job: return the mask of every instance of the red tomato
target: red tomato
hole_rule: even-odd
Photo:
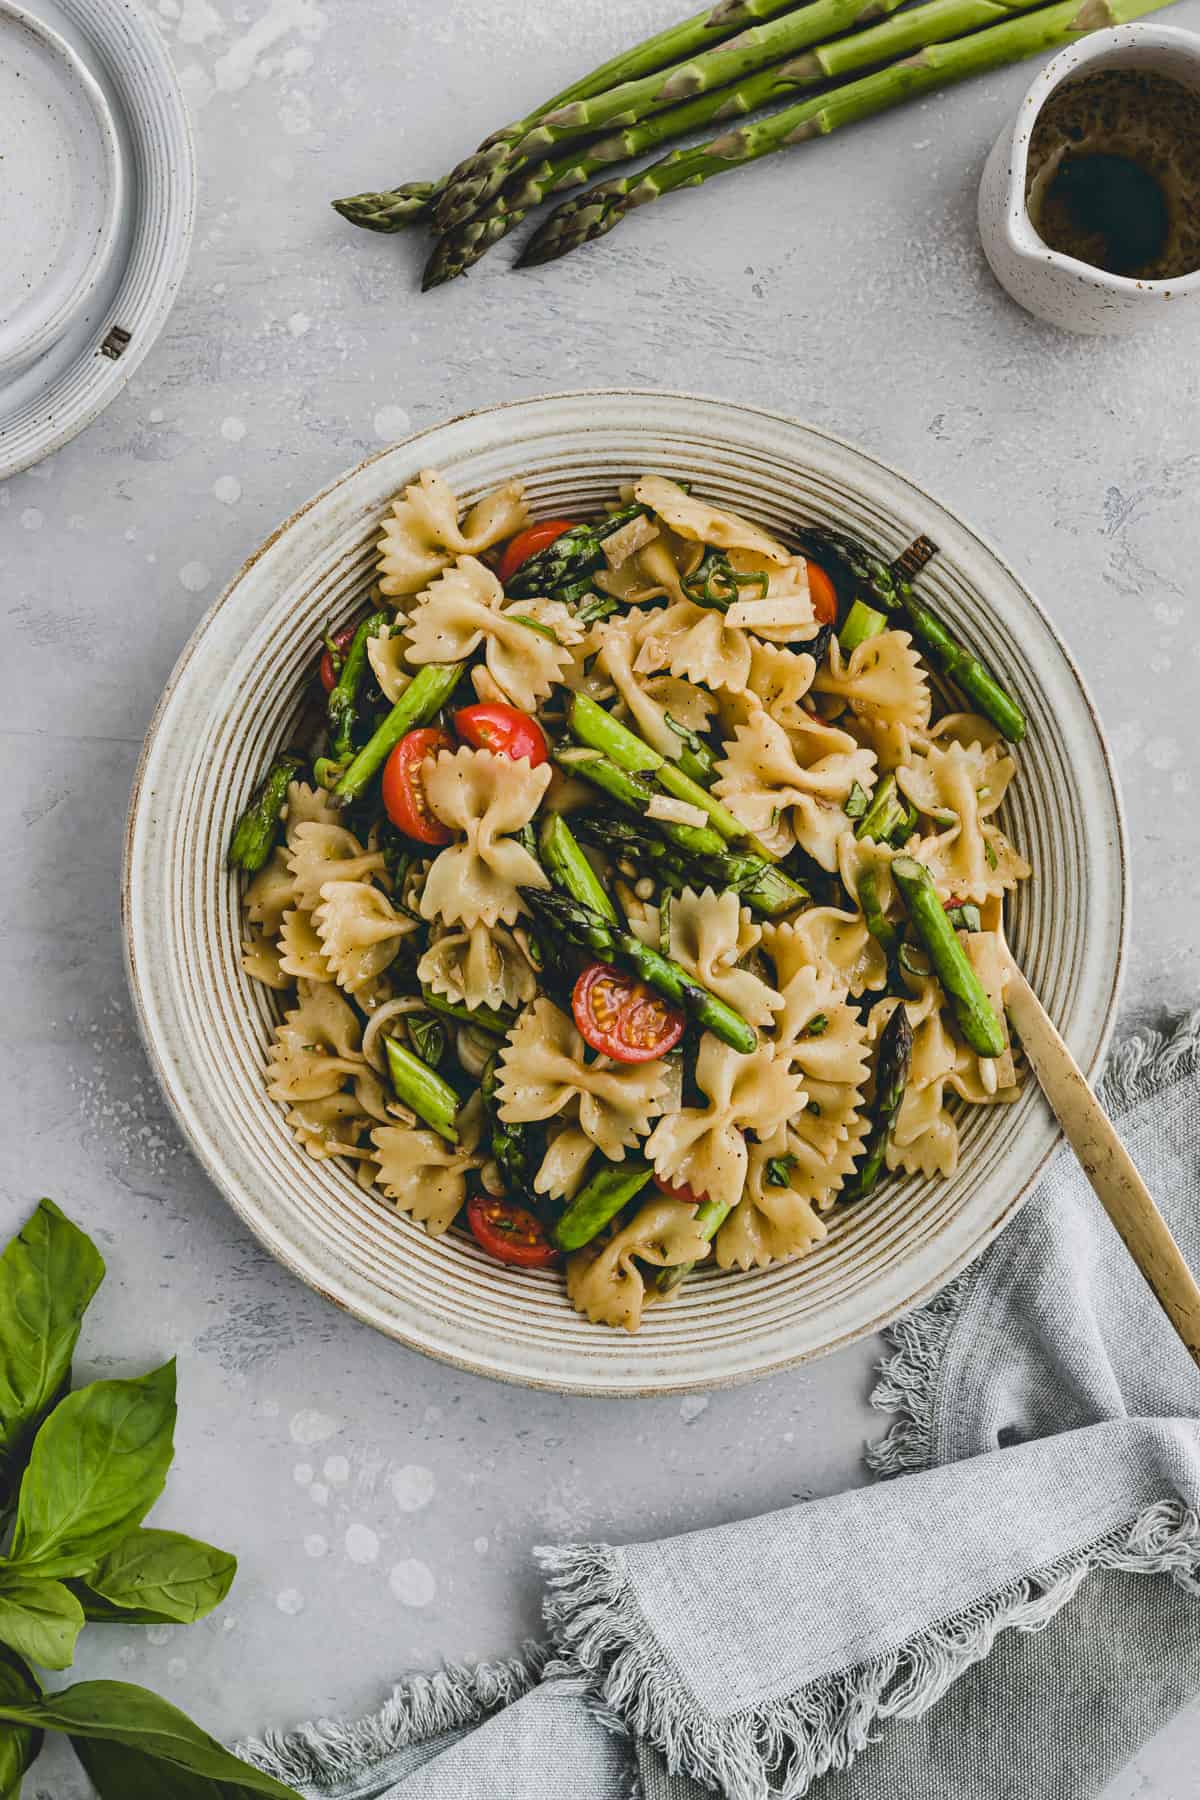
[[[565,532],[573,528],[576,521],[557,519],[531,525],[515,535],[505,547],[498,568],[498,576],[502,584],[506,584],[523,564],[536,553],[546,548]]]
[[[697,1206],[708,1197],[704,1194],[695,1192],[688,1184],[672,1184],[656,1174],[654,1180],[657,1187],[665,1196],[691,1206]]]
[[[469,1200],[467,1208],[468,1223],[475,1238],[482,1248],[502,1263],[524,1268],[543,1268],[554,1264],[559,1253],[536,1216],[526,1208],[505,1199],[478,1193]]]
[[[822,625],[831,625],[836,622],[838,610],[837,594],[832,580],[822,567],[809,560],[806,565],[810,596],[817,621]]]
[[[321,658],[319,668],[319,678],[326,694],[332,692],[338,677],[339,670],[335,669],[330,650],[326,648]],[[351,624],[333,634],[332,641],[343,660],[350,647],[357,628],[355,624]]]
[[[385,765],[382,781],[382,796],[385,809],[391,822],[406,835],[424,844],[442,845],[450,843],[453,833],[431,812],[421,780],[421,766],[427,757],[443,750],[454,751],[455,745],[448,733],[431,727],[409,731],[392,750]]]
[[[548,761],[548,750],[545,736],[535,718],[514,707],[499,703],[479,703],[461,709],[454,716],[455,731],[463,741],[474,748],[485,749],[514,760],[526,759],[534,768]]]
[[[575,1022],[586,1042],[594,1049],[622,1063],[641,1063],[664,1055],[679,1041],[685,1026],[684,1015],[646,985],[612,965],[597,961],[586,968],[578,978],[573,991],[572,1005]]]

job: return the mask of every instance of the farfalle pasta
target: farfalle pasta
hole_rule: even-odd
[[[531,532],[519,482],[463,507],[442,474],[423,470],[382,523],[377,576],[359,622],[326,646],[335,685],[317,738],[282,752],[236,828],[230,860],[243,871],[242,969],[262,986],[277,1020],[264,1056],[264,1084],[301,1150],[401,1214],[400,1226],[456,1243],[464,1232],[499,1263],[561,1278],[566,1301],[595,1324],[637,1332],[682,1284],[814,1256],[868,1201],[886,1207],[893,1179],[943,1180],[958,1168],[962,1109],[1016,1100],[1022,1071],[1005,1026],[1004,908],[1031,870],[1002,822],[1022,725],[1018,706],[971,660],[961,709],[941,712],[903,577],[870,549],[815,525],[777,534],[692,486],[654,472],[633,479],[598,516]]]

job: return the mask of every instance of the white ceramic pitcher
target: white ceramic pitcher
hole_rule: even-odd
[[[1025,95],[1014,126],[1004,131],[993,148],[981,181],[978,216],[984,251],[995,276],[1014,299],[1031,313],[1063,329],[1094,335],[1128,333],[1163,320],[1200,295],[1200,269],[1172,279],[1144,281],[1113,274],[1051,249],[1034,230],[1025,203],[1028,150],[1033,127],[1049,96],[1064,80],[1110,66],[1152,70],[1200,91],[1200,36],[1177,28],[1134,24],[1090,33],[1063,50],[1046,65]]]

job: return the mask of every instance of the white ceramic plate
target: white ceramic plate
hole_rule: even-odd
[[[23,270],[31,277],[30,301],[9,336],[25,347],[6,360],[3,316],[11,269],[0,277],[0,481],[42,458],[73,437],[118,394],[154,343],[169,312],[185,268],[192,233],[195,202],[194,154],[186,108],[167,50],[152,22],[129,0],[23,0],[42,50],[36,65],[45,101],[38,114],[41,135],[35,145],[23,129],[9,149],[13,117],[0,117],[1,166],[14,172],[0,198],[0,222],[8,206],[24,221],[18,233],[0,232],[0,254],[19,237]],[[20,56],[31,67],[30,35],[5,6],[0,7],[0,113]],[[66,237],[50,217],[52,207],[73,223]],[[31,204],[47,230],[30,234]],[[58,151],[57,168],[46,158]]]
[[[1120,804],[1102,733],[1077,671],[1038,606],[1003,563],[971,530],[900,475],[823,432],[741,406],[675,395],[613,391],[517,401],[428,430],[355,468],[288,522],[242,570],[185,649],[151,728],[134,788],[126,850],[124,912],[132,990],[149,1051],[182,1126],[217,1185],[270,1250],[311,1285],[384,1332],[455,1365],[534,1386],[606,1394],[665,1393],[737,1382],[814,1357],[876,1328],[929,1296],[979,1251],[1010,1217],[1058,1138],[1056,1126],[1031,1085],[1014,1107],[968,1109],[956,1178],[888,1184],[873,1200],[835,1220],[830,1237],[809,1259],[755,1273],[697,1275],[670,1305],[651,1309],[637,1338],[591,1325],[570,1309],[559,1276],[505,1270],[455,1234],[435,1240],[357,1185],[346,1168],[306,1157],[265,1092],[261,1067],[273,1020],[271,997],[240,971],[238,890],[223,861],[232,826],[274,750],[286,741],[323,627],[353,614],[371,577],[379,517],[388,500],[425,465],[441,468],[464,502],[517,475],[538,516],[598,508],[624,479],[648,469],[692,479],[699,490],[783,533],[799,518],[836,521],[894,554],[922,532],[941,546],[922,589],[1023,702],[1031,725],[1005,809],[1006,827],[1035,868],[1012,911],[1010,941],[1085,1070],[1096,1067],[1113,1022],[1127,908]]]

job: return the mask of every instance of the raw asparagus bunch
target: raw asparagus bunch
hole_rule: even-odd
[[[1158,9],[1170,0],[1062,0],[1057,4],[1011,19],[1010,8],[997,3],[995,11],[1005,20],[954,41],[930,43],[896,63],[826,94],[786,107],[755,124],[743,126],[696,148],[677,151],[633,176],[603,182],[556,209],[533,236],[518,263],[527,267],[550,261],[606,234],[630,211],[685,187],[694,186],[783,149],[828,135],[846,125],[963,79],[1057,47],[1092,30],[1124,24]]]

